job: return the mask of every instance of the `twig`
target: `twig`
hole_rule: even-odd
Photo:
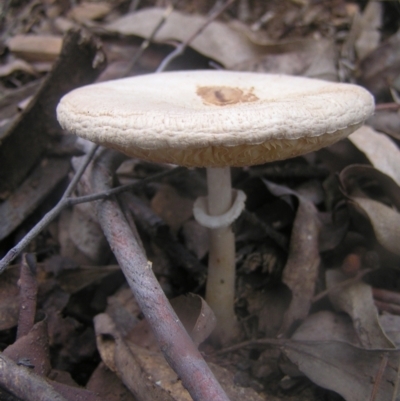
[[[18,244],[8,251],[4,258],[0,260],[0,275],[4,270],[24,249],[46,226],[58,216],[63,209],[75,205],[108,198],[112,196],[146,184],[150,182],[159,180],[168,176],[177,174],[185,170],[184,166],[162,172],[133,183],[117,187],[103,192],[79,197],[68,197],[64,194],[56,206],[45,215],[40,222],[36,224]],[[80,174],[79,179],[85,169],[82,169],[84,162],[74,177],[75,182],[74,185],[78,182],[78,175]],[[70,194],[73,190],[72,185],[73,181],[72,181],[65,193]]]
[[[321,292],[315,296],[311,299],[311,302],[314,303],[320,300],[331,293],[331,292],[348,285],[353,284],[359,281],[366,275],[372,271],[372,269],[364,269],[355,276],[347,280],[345,280]]]
[[[170,63],[173,60],[184,52],[185,50],[196,37],[201,34],[202,31],[223,12],[237,0],[228,0],[223,6],[210,15],[203,25],[191,35],[188,39],[177,46],[161,63],[155,72],[158,73],[163,72]]]
[[[56,218],[65,206],[65,201],[71,194],[74,190],[77,184],[96,151],[99,145],[94,145],[88,153],[68,186],[62,197],[55,207],[48,212],[44,216],[22,239],[19,243],[10,250],[7,253],[0,261],[0,274],[4,271],[8,264],[12,262],[39,233],[50,223]]]
[[[34,325],[36,311],[37,293],[38,287],[36,277],[36,261],[34,255],[30,254],[24,254],[22,259],[19,283],[20,303],[17,336],[18,339],[28,334]]]
[[[378,104],[375,106],[375,110],[378,111],[395,111],[400,110],[400,104],[393,102],[391,103],[384,103]]]
[[[258,347],[261,345],[265,346],[269,345],[273,345],[280,346],[291,341],[291,340],[286,339],[266,338],[261,338],[263,339],[258,339],[245,341],[234,345],[229,347],[227,347],[212,353],[210,356],[217,356],[232,352],[239,350],[243,348],[252,347]]]
[[[375,401],[376,399],[379,388],[382,381],[383,376],[386,369],[389,358],[388,354],[386,351],[384,354],[383,352],[382,360],[380,364],[379,369],[375,377],[373,386],[369,400],[370,401]]]
[[[228,398],[184,328],[173,310],[152,270],[151,266],[131,230],[116,200],[108,199],[97,203],[97,214],[99,222],[116,258],[141,309],[156,337],[160,348],[168,362],[178,375],[194,401],[228,401]],[[92,170],[92,191],[103,192],[108,189],[108,183],[112,181],[112,177],[115,170],[125,157],[114,151],[107,151],[98,158]]]
[[[204,284],[205,278],[206,267],[191,253],[174,237],[170,231],[169,226],[146,205],[141,199],[130,193],[126,193],[118,197],[130,212],[133,213],[134,220],[152,239],[157,246],[164,250],[174,264],[178,264],[182,266],[192,277],[196,278],[200,285]]]
[[[149,46],[153,40],[155,36],[164,24],[169,16],[173,10],[173,5],[169,4],[160,20],[153,30],[149,37],[143,41],[140,47],[134,55],[132,60],[127,69],[125,74],[123,75],[125,76],[129,75],[135,65],[142,55],[143,53]]]
[[[373,288],[372,289],[372,293],[374,298],[380,301],[385,303],[394,304],[398,306],[400,306],[400,293],[383,289]]]
[[[67,198],[68,206],[72,206],[77,204],[90,202],[93,201],[105,199],[110,197],[130,190],[138,187],[143,186],[151,182],[160,180],[169,176],[179,174],[187,169],[184,167],[176,167],[176,168],[152,175],[152,176],[144,178],[142,180],[110,189],[102,192],[74,198]]]
[[[36,374],[28,368],[21,366],[19,366],[9,358],[0,353],[0,386],[6,389],[16,396],[25,401],[68,401],[64,397],[53,388],[47,381]]]

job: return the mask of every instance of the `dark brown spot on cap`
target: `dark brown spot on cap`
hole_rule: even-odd
[[[204,86],[198,88],[196,93],[202,98],[204,103],[213,105],[222,106],[246,102],[253,102],[258,100],[257,96],[252,93],[253,88],[245,92],[241,89],[235,87],[219,86]]]

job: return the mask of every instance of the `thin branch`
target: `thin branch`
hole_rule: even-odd
[[[66,199],[67,203],[66,207],[67,206],[71,206],[82,203],[85,203],[108,198],[114,195],[116,195],[147,184],[151,182],[160,180],[170,176],[178,174],[186,170],[186,167],[176,167],[176,168],[152,175],[152,176],[144,178],[140,181],[136,181],[132,183],[116,187],[106,191],[102,192],[74,198],[70,198]]]
[[[171,4],[173,3],[169,4],[160,20],[153,30],[149,37],[143,41],[140,47],[134,55],[132,60],[127,69],[125,74],[123,75],[125,76],[129,75],[135,65],[142,55],[145,50],[147,49],[152,42],[155,36],[165,23],[167,19],[173,10],[173,5]]]
[[[163,72],[170,63],[173,60],[183,53],[185,50],[198,35],[200,35],[203,30],[223,12],[237,0],[228,0],[223,6],[210,15],[202,26],[191,35],[188,39],[177,46],[176,49],[171,52],[162,62],[157,69],[156,72],[157,73]]]
[[[65,206],[65,201],[74,190],[83,173],[93,157],[99,145],[93,145],[89,152],[88,152],[78,170],[71,181],[62,197],[55,207],[48,212],[43,217],[13,248],[9,250],[5,256],[0,261],[0,274],[4,271],[7,266],[25,249],[37,235],[47,227],[59,214]]]
[[[108,198],[112,196],[147,184],[153,181],[157,181],[172,175],[178,174],[186,169],[183,167],[178,167],[173,169],[162,172],[135,182],[130,184],[124,185],[99,193],[78,197],[66,197],[64,194],[56,206],[45,215],[40,222],[37,223],[18,244],[8,251],[4,258],[0,260],[0,275],[4,270],[24,249],[31,241],[35,239],[38,234],[66,208],[75,205]],[[87,165],[86,160],[80,167],[73,180],[65,192],[69,194],[74,190],[73,183],[74,187],[78,181],[77,177],[82,175]]]
[[[376,111],[396,111],[400,110],[400,104],[393,102],[391,103],[381,103],[376,105],[375,108]]]
[[[387,352],[383,353],[381,364],[380,363],[379,369],[374,379],[374,383],[369,400],[370,401],[375,401],[377,397],[378,391],[381,385],[384,373],[386,369],[389,360],[389,356]]]
[[[343,281],[321,292],[315,296],[311,299],[311,302],[314,303],[320,300],[331,293],[331,292],[348,285],[353,284],[360,281],[363,277],[372,271],[372,269],[364,269],[356,275],[356,276],[349,279]]]

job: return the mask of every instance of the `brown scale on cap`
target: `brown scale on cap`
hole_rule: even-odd
[[[223,86],[203,86],[198,88],[196,92],[198,96],[200,96],[205,104],[210,104],[218,106],[223,106],[227,105],[240,103],[253,102],[260,99],[253,93],[254,88],[252,88],[246,92],[239,88]]]

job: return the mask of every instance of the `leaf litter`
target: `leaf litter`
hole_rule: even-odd
[[[341,0],[324,4],[308,1],[261,2],[240,0],[200,32],[170,68],[176,69],[217,67],[237,70],[293,74],[329,80],[355,81],[372,91],[378,103],[376,116],[346,140],[327,150],[271,165],[234,170],[234,186],[244,189],[248,197],[247,211],[236,225],[238,266],[236,312],[243,330],[243,342],[219,352],[207,339],[215,320],[202,297],[208,246],[204,233],[197,227],[190,210],[194,199],[205,190],[204,172],[196,170],[146,184],[119,198],[132,228],[136,222],[141,240],[161,285],[176,308],[231,400],[316,400],[321,393],[326,399],[365,400],[398,399],[399,365],[398,351],[400,303],[398,296],[400,173],[398,167],[399,109],[399,27],[395,2],[353,2]],[[76,86],[101,80],[154,71],[177,42],[183,42],[208,21],[213,1],[178,1],[153,38],[154,29],[166,14],[166,2],[108,1],[70,4],[32,1],[8,5],[10,11],[1,17],[0,120],[0,199],[0,252],[2,256],[54,205],[65,187],[70,160],[83,152],[71,139],[62,138],[54,117],[54,107],[61,95]],[[26,380],[23,369],[34,369],[37,394],[58,394],[66,399],[111,400],[191,400],[178,377],[165,362],[147,323],[124,281],[94,215],[92,205],[69,207],[32,242],[27,251],[36,254],[39,261],[33,271],[39,287],[30,313],[23,313],[25,301],[17,294],[25,280],[16,265],[3,272],[0,282],[0,333],[4,362],[15,381],[1,382],[0,389],[26,398],[15,385],[16,379]],[[127,184],[171,168],[136,161],[115,179]],[[60,37],[71,27],[88,30],[68,34],[62,48]],[[18,139],[28,131],[34,142],[32,146]],[[86,177],[75,194],[85,194]],[[53,387],[45,387],[40,377],[46,377]],[[28,327],[27,333],[16,338],[22,327]]]

